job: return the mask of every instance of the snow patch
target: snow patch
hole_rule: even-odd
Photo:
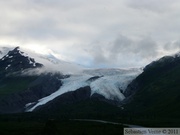
[[[36,63],[33,63],[33,66],[36,67]]]
[[[28,54],[21,51],[20,50],[19,48],[17,49],[21,55],[25,57],[29,57],[29,55]]]
[[[34,102],[30,103],[29,103],[25,105],[26,108],[36,103]]]
[[[11,65],[10,64],[4,69],[7,70]]]
[[[33,64],[35,62],[32,62],[29,58],[29,64]]]

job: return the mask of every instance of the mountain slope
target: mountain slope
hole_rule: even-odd
[[[154,116],[176,118],[180,118],[180,84],[179,86],[180,78],[180,58],[178,54],[177,55],[171,56],[167,56],[162,58],[157,61],[155,61],[148,65],[144,68],[144,72],[137,77],[128,87],[125,93],[126,98],[127,96],[126,102],[131,102],[126,105],[125,104],[126,109],[135,113],[142,113],[148,115]]]
[[[38,68],[41,68],[43,65],[39,63],[36,63],[33,59],[29,57],[24,55],[24,53],[20,51],[18,47],[13,50],[8,52],[1,60],[0,58],[0,75],[1,79],[0,84],[0,97],[2,97],[4,95],[23,90],[33,79],[34,81],[35,76],[22,76],[22,74],[24,71]]]

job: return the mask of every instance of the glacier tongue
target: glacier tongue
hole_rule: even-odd
[[[100,70],[89,70],[78,75],[72,75],[68,78],[64,79],[61,80],[63,84],[57,91],[48,96],[38,100],[38,101],[33,107],[29,108],[29,105],[32,103],[28,103],[26,106],[26,111],[29,112],[33,111],[35,109],[39,106],[43,105],[61,95],[70,91],[74,91],[78,89],[86,86],[90,86],[91,90],[91,95],[93,95],[95,93],[99,94],[103,96],[107,99],[112,100],[121,101],[125,99],[125,97],[123,94],[124,91],[130,82],[143,71],[139,70],[134,70],[106,69],[106,73],[104,70],[103,72]],[[90,78],[94,77],[95,73],[98,77],[99,78],[89,81]],[[103,76],[98,76],[98,75],[102,75]]]
[[[83,87],[88,86],[88,83],[85,81],[90,77],[88,76],[84,76],[74,75],[70,77],[62,80],[63,84],[60,88],[60,89],[48,96],[38,100],[38,103],[36,105],[29,109],[27,109],[27,112],[31,112],[32,111],[39,106],[43,105],[59,96],[70,91],[74,91],[78,89],[79,88]]]

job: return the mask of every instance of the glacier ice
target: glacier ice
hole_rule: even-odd
[[[138,75],[142,72],[140,69],[136,70],[130,70],[110,69],[106,69],[106,71],[97,70],[83,71],[82,74],[72,75],[68,78],[63,79],[61,80],[63,84],[57,91],[48,96],[38,100],[38,102],[31,108],[29,108],[25,111],[30,112],[37,108],[37,107],[45,104],[59,96],[70,91],[74,91],[78,89],[86,86],[90,86],[91,90],[91,95],[93,95],[95,93],[99,94],[103,96],[107,99],[121,101],[125,98],[123,94],[123,92],[131,81]],[[97,79],[92,81],[89,81],[87,80],[91,78],[95,76],[93,75],[100,75],[102,76]],[[32,103],[28,103],[26,106],[30,104]]]

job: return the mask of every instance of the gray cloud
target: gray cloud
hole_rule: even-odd
[[[133,51],[143,57],[148,58],[146,57],[155,58],[158,54],[158,47],[157,43],[150,38],[146,38],[148,37],[144,38],[138,42],[135,49],[134,50],[136,51]]]
[[[180,25],[179,27],[180,19],[177,18],[180,14],[180,2],[177,0],[159,0],[158,2],[155,0],[93,0],[89,1],[83,0],[69,0],[67,1],[61,0],[9,0],[7,1],[0,1],[0,44],[5,44],[25,46],[33,46],[32,48],[42,47],[49,48],[55,51],[64,59],[88,66],[93,67],[123,67],[142,66],[161,56],[167,54],[161,51],[169,52],[168,51],[179,51],[179,43],[175,43],[172,41],[178,41],[179,37]]]
[[[172,9],[173,4],[179,1],[175,0],[157,0],[159,1],[155,0],[127,0],[128,7],[129,6],[133,8],[139,9],[148,10],[155,12],[166,12],[166,10]]]
[[[88,52],[93,59],[93,63],[98,66],[104,65],[108,66],[110,63],[115,66],[117,67],[120,66],[125,67],[128,65],[133,65],[135,62],[137,65],[141,65],[142,61],[146,61],[148,59],[152,60],[156,58],[158,55],[158,47],[157,43],[150,38],[146,37],[142,39],[136,41],[126,37],[122,35],[119,35],[118,38],[111,42],[106,43],[108,44],[100,43],[95,43],[92,45],[90,46],[93,46]],[[137,60],[141,59],[140,60],[140,61]]]
[[[115,58],[116,56],[117,58],[119,54],[122,54],[126,56],[127,55],[135,55],[143,58],[152,57],[154,58],[155,57],[158,55],[157,48],[158,47],[155,41],[153,41],[150,37],[146,37],[142,39],[137,41],[133,41],[133,40],[121,35],[122,36],[120,36],[116,39],[112,45],[112,51],[110,52],[114,53],[111,55]]]
[[[173,41],[175,42],[170,42],[166,43],[163,47],[165,47],[163,49],[167,51],[171,50],[169,51],[173,50],[177,52],[180,51],[180,41]]]

